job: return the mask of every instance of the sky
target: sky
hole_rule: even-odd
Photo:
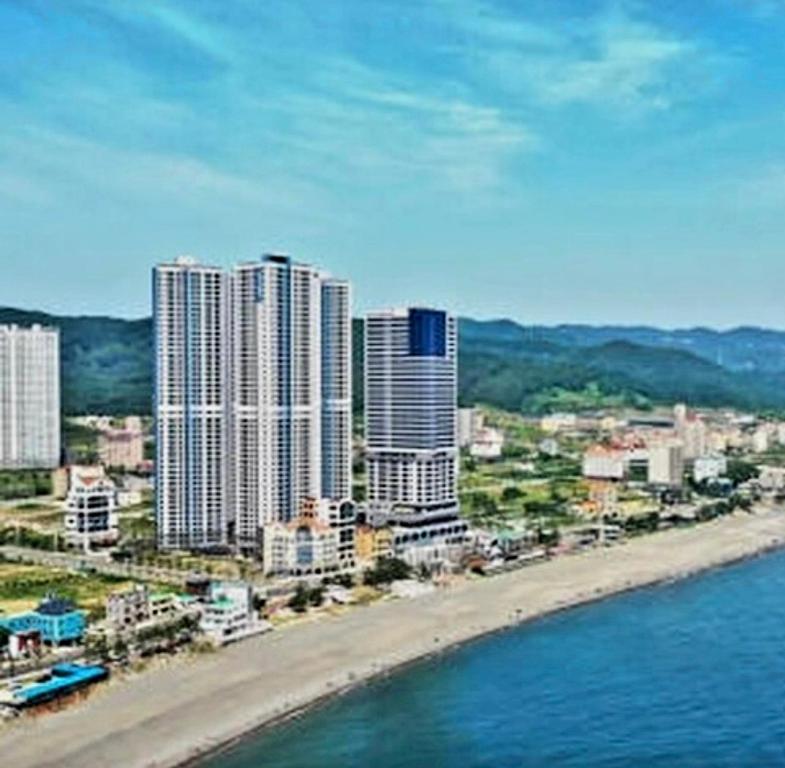
[[[785,0],[171,0],[0,0],[0,304],[72,314],[148,315],[151,267],[183,253],[224,267],[280,251],[353,281],[357,313],[387,305],[430,304],[479,318],[510,317],[529,324],[578,322],[730,327],[747,323],[785,329]]]

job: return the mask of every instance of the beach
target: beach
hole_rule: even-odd
[[[56,767],[102,768],[109,765],[165,768],[187,762],[253,730],[300,711],[317,702],[399,667],[482,635],[579,604],[737,561],[785,544],[785,513],[768,510],[752,515],[742,513],[694,527],[667,531],[631,540],[624,544],[571,555],[491,578],[469,580],[415,599],[391,600],[302,623],[181,663],[177,663],[98,690],[84,702],[56,714],[16,721],[0,731],[0,755],[8,768]]]

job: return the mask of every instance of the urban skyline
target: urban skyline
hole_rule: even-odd
[[[783,327],[777,277],[784,245],[781,227],[783,134],[781,116],[783,5],[774,1],[704,0],[679,5],[625,0],[534,2],[522,8],[508,0],[444,0],[432,5],[403,2],[221,4],[173,0],[153,5],[79,0],[66,4],[5,3],[0,18],[9,35],[1,55],[6,77],[0,107],[4,127],[0,214],[7,264],[0,302],[55,311],[142,316],[149,268],[174,253],[191,253],[228,268],[236,254],[252,253],[259,241],[354,277],[359,313],[381,305],[435,303],[461,315],[511,318],[530,323],[599,322],[726,326],[745,324]]]

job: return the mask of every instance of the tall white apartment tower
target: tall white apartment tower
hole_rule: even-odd
[[[369,313],[365,324],[365,404],[367,451],[368,499],[372,503],[406,506],[419,515],[438,515],[457,512],[457,334],[455,318],[445,312],[431,309],[412,308]]]
[[[229,459],[230,337],[229,328],[229,277],[221,269],[199,265],[190,258],[181,258],[172,263],[157,266],[153,272],[153,304],[155,349],[156,517],[159,547],[166,549],[208,549],[226,545],[230,491]]]
[[[238,544],[245,550],[258,550],[261,527],[272,522],[289,521],[298,515],[305,498],[348,498],[351,488],[351,329],[349,284],[327,277],[310,266],[296,263],[286,256],[268,255],[261,261],[237,266],[233,276],[233,463],[233,492]]]
[[[321,459],[322,463],[321,496],[326,499],[337,500],[351,499],[352,490],[352,340],[351,291],[348,281],[329,278],[323,278],[321,285],[321,380],[322,396]]]
[[[59,331],[54,328],[45,328],[35,324],[29,328],[22,328],[15,325],[0,325],[0,469],[27,468],[53,468],[59,466],[61,449],[60,414],[60,370]]]

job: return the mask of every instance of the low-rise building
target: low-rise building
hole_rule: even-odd
[[[311,504],[307,504],[299,517],[287,523],[274,523],[264,526],[262,547],[263,551],[263,567],[265,576],[280,577],[300,577],[323,576],[339,572],[341,568],[341,561],[339,557],[339,531],[320,519],[316,510]]]
[[[648,475],[647,479],[650,485],[678,488],[682,486],[684,477],[684,458],[682,444],[676,441],[653,445],[649,447]]]
[[[380,559],[393,557],[393,533],[389,526],[384,525],[378,527],[368,524],[362,524],[357,527],[356,534],[356,554],[358,565],[362,567],[373,567]]]
[[[601,445],[594,445],[587,449],[583,458],[582,472],[584,477],[588,479],[621,481],[625,475],[625,457],[624,452],[618,449]]]
[[[495,460],[501,458],[505,442],[504,433],[500,430],[488,427],[485,427],[476,431],[474,439],[469,448],[471,456],[478,459],[489,460]]]
[[[64,520],[66,539],[70,544],[82,546],[87,549],[94,545],[111,545],[117,542],[119,535],[117,516],[117,490],[111,479],[101,474],[89,474],[72,471],[69,492],[65,502]]]
[[[785,468],[774,466],[761,466],[758,480],[758,484],[763,491],[778,492],[785,490]]]
[[[4,628],[12,635],[37,632],[44,643],[54,646],[79,642],[84,634],[86,623],[84,613],[76,608],[71,601],[54,596],[49,596],[43,600],[35,610],[17,614],[6,617],[0,616],[0,627]]]
[[[142,463],[144,459],[144,443],[145,437],[142,427],[141,420],[137,417],[129,417],[122,428],[107,428],[98,435],[98,450],[100,461],[104,466],[121,469],[132,470],[137,469]]]
[[[369,548],[377,547],[375,558],[391,555],[406,561],[411,565],[437,565],[441,562],[455,562],[460,558],[469,541],[469,526],[455,511],[447,509],[439,513],[420,513],[404,505],[373,505],[365,508],[361,514],[362,524],[359,535],[362,540],[363,561],[367,562]],[[381,546],[390,547],[389,555],[379,553]],[[376,532],[371,533],[369,528]]]
[[[721,455],[709,455],[701,457],[695,459],[693,467],[693,477],[696,483],[699,483],[710,480],[715,480],[725,475],[727,471],[727,460],[725,456]]]
[[[152,593],[146,585],[135,585],[130,589],[112,594],[106,600],[106,616],[107,622],[112,629],[120,632],[131,631],[142,625],[165,622],[178,616],[184,609],[184,604],[180,597],[174,593],[168,592]]]
[[[751,447],[753,452],[757,454],[765,453],[769,450],[770,444],[770,433],[767,425],[763,425],[754,431],[751,437]]]
[[[468,448],[475,440],[477,432],[483,427],[483,415],[477,408],[460,408],[458,411],[458,444],[460,448]]]
[[[354,569],[356,564],[356,550],[355,539],[357,519],[357,511],[355,503],[349,499],[343,500],[322,499],[320,500],[306,500],[303,505],[304,511],[326,524],[337,533],[337,541],[338,559],[341,570],[349,571]]]
[[[130,589],[109,595],[106,602],[106,615],[107,621],[114,630],[121,631],[130,630],[150,619],[149,590],[146,585],[136,585]]]
[[[572,413],[554,413],[541,418],[540,423],[540,427],[544,432],[551,433],[573,430],[576,428],[578,419],[576,414]]]
[[[236,582],[215,582],[211,584],[209,598],[203,607],[200,622],[200,628],[211,641],[219,646],[270,630],[272,626],[267,622],[260,620],[254,607],[252,585],[238,581]]]

